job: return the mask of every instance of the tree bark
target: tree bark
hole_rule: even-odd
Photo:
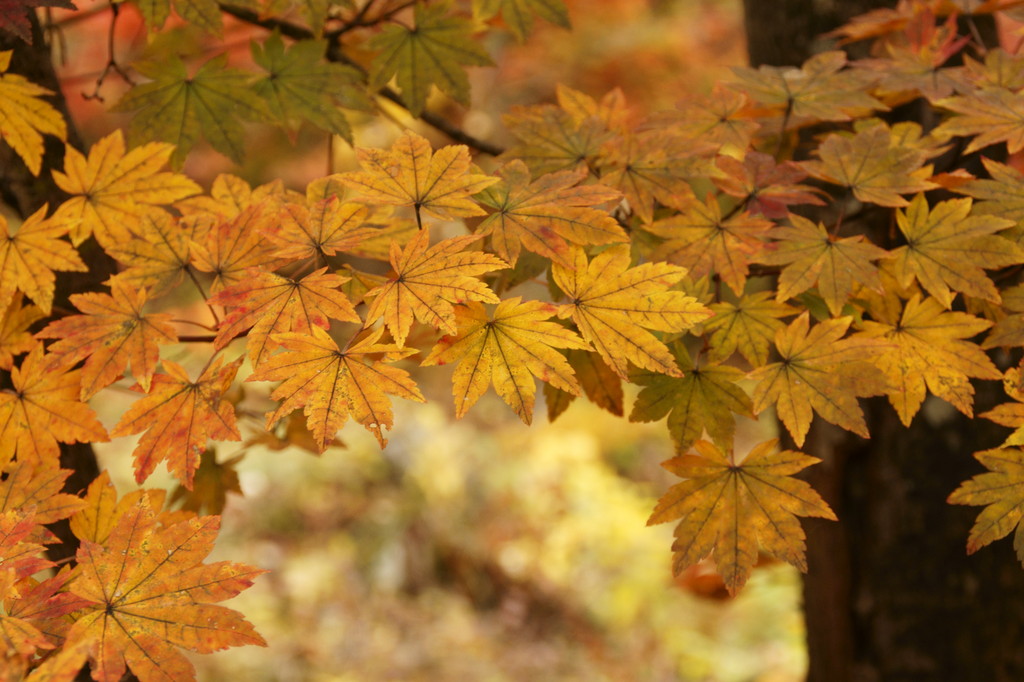
[[[816,418],[802,450],[824,461],[808,470],[808,479],[836,511],[840,521],[806,520],[809,570],[803,584],[810,682],[904,682],[944,680],[999,682],[1024,679],[1024,571],[1006,540],[967,557],[964,543],[979,508],[951,506],[944,501],[960,483],[983,470],[970,453],[999,445],[1008,432],[985,420],[969,420],[939,399],[929,398],[909,428],[904,428],[885,398],[862,401],[872,439],[866,441]],[[744,0],[751,64],[800,64],[820,45],[814,35],[835,28],[852,16],[880,6],[895,6],[892,0],[833,1],[783,0],[772,3]],[[977,382],[975,414],[1005,400],[998,382]]]

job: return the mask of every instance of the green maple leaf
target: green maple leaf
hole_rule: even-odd
[[[220,9],[216,0],[175,0],[174,7],[178,15],[189,24],[198,28],[207,33],[218,36],[222,34],[223,25]],[[171,0],[135,0],[147,26],[152,32],[163,27],[170,13]],[[244,5],[248,3],[240,2],[236,4]]]
[[[252,40],[251,49],[254,61],[269,74],[256,82],[253,88],[266,102],[272,116],[277,122],[294,130],[304,120],[351,141],[351,129],[346,118],[339,109],[339,105],[347,100],[359,105],[357,90],[353,86],[359,82],[361,74],[352,67],[323,61],[326,44],[325,40],[310,40],[300,41],[286,47],[279,34],[275,32],[262,44]]]
[[[428,7],[417,4],[415,8],[415,28],[393,25],[386,28],[370,42],[370,48],[381,50],[371,67],[371,83],[379,88],[395,75],[405,103],[412,115],[419,116],[424,108],[432,84],[461,103],[469,105],[470,86],[462,65],[487,66],[494,64],[486,51],[469,37],[474,29],[468,20],[446,16],[446,3]]]
[[[215,149],[237,162],[241,161],[245,147],[240,118],[257,121],[268,119],[269,113],[263,101],[251,87],[252,75],[226,66],[226,54],[207,61],[192,77],[180,58],[174,57],[136,63],[136,69],[152,81],[135,87],[122,98],[115,108],[123,111],[138,110],[133,118],[130,133],[134,144],[154,140],[169,142],[177,145],[171,163],[178,167],[201,136],[206,138]]]
[[[567,8],[562,0],[474,0],[473,7],[475,15],[480,19],[485,21],[501,13],[506,24],[519,42],[524,42],[531,31],[535,16],[567,29],[571,28]]]

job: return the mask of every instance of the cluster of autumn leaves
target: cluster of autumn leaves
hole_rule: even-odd
[[[1024,470],[1024,391],[1020,368],[1000,370],[985,351],[1024,346],[1024,287],[1013,278],[1021,262],[1024,177],[1014,166],[984,158],[985,175],[933,166],[965,136],[964,155],[1004,142],[1011,156],[1024,148],[1024,58],[998,49],[959,68],[942,65],[967,44],[950,21],[937,24],[929,2],[911,2],[852,23],[841,32],[848,39],[877,38],[880,57],[850,63],[842,52],[823,53],[798,68],[737,69],[734,81],[640,122],[616,91],[598,100],[564,87],[553,104],[515,109],[504,120],[516,143],[488,171],[474,165],[465,146],[432,147],[426,139],[407,131],[388,150],[359,149],[360,170],[314,180],[302,195],[275,183],[254,188],[232,175],[219,176],[207,194],[183,174],[165,171],[175,147],[156,141],[129,149],[116,132],[82,153],[68,146],[64,168],[52,175],[70,199],[15,226],[0,217],[0,366],[10,371],[10,388],[0,392],[0,460],[6,473],[0,520],[0,578],[7,596],[0,626],[13,643],[6,656],[27,671],[41,651],[65,644],[27,679],[65,679],[89,657],[97,680],[119,680],[126,664],[144,681],[158,668],[192,675],[175,646],[201,651],[263,641],[239,615],[212,604],[243,590],[260,571],[231,563],[202,564],[216,531],[216,518],[163,510],[161,493],[139,491],[120,499],[103,477],[81,498],[60,493],[59,445],[141,433],[134,455],[136,478],[142,483],[161,462],[190,489],[213,441],[239,441],[237,382],[273,382],[265,427],[287,442],[303,426],[321,452],[350,418],[385,442],[393,423],[392,397],[423,401],[411,368],[451,364],[455,416],[464,416],[491,386],[526,424],[532,420],[539,378],[553,419],[581,394],[614,414],[624,414],[624,382],[640,386],[630,420],[665,420],[679,454],[665,466],[683,479],[659,501],[650,522],[677,521],[674,564],[677,572],[712,554],[730,592],[742,587],[762,551],[804,568],[804,535],[797,516],[835,517],[816,492],[792,476],[818,460],[768,441],[734,457],[736,419],[774,411],[799,448],[815,416],[870,438],[858,398],[885,395],[905,425],[914,420],[928,393],[973,416],[973,379],[1003,380],[1011,401],[982,416],[1017,429],[1002,448],[977,455],[991,471],[965,483],[949,501],[986,506],[968,540],[971,551],[1017,529],[1017,550],[1024,558],[1023,501],[1017,491]],[[103,290],[70,296],[71,311],[53,306],[56,275],[87,269],[76,248],[92,237],[119,266]],[[47,524],[66,517],[82,543],[76,566],[38,583]],[[140,395],[108,433],[86,402],[127,375]],[[930,132],[913,122],[888,123],[875,115],[919,97],[944,116]],[[18,92],[24,106],[48,113],[37,88],[18,76],[0,75],[0,93]],[[192,374],[160,349],[196,343],[205,366]],[[3,134],[31,169],[39,170],[42,143]],[[63,136],[56,118],[42,133]]]

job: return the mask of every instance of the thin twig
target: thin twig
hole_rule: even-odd
[[[120,14],[120,6],[115,4],[110,6],[112,17],[109,27],[107,39],[108,60],[102,72],[96,81],[94,90],[91,94],[82,93],[83,98],[87,100],[95,100],[103,103],[105,100],[99,92],[106,78],[112,71],[128,84],[134,87],[135,83],[128,74],[118,63],[115,57],[115,47],[114,40],[117,21]]]

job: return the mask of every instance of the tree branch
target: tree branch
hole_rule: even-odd
[[[310,30],[287,21],[273,18],[262,18],[252,10],[228,4],[220,4],[221,11],[241,21],[270,30],[277,30],[282,35],[295,40],[309,40],[317,38]],[[459,143],[464,144],[480,152],[493,156],[499,156],[504,150],[501,146],[482,140],[471,135],[442,116],[429,112],[423,112],[419,118],[424,122]],[[336,31],[328,34],[329,43],[326,58],[330,61],[347,65],[359,71],[363,76],[367,77],[366,69],[343,54],[339,39],[341,33]],[[380,96],[400,106],[408,111],[409,108],[400,95],[388,86],[384,86],[377,91]]]

